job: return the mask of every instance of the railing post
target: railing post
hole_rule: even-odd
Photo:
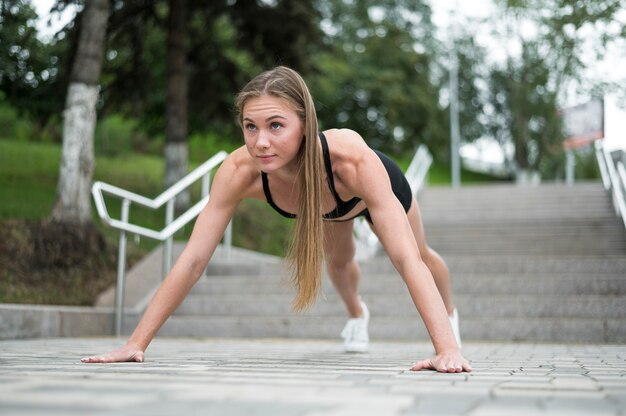
[[[226,260],[230,260],[232,252],[232,218],[225,231],[223,240],[224,250],[224,256]],[[202,179],[201,192],[203,197],[209,194],[210,186],[210,179],[211,175],[209,171]]]
[[[605,190],[608,191],[611,185],[611,180],[609,174],[607,165],[607,161],[605,160],[603,146],[600,140],[596,140],[595,143],[596,159],[598,163],[599,168],[603,185]]]
[[[125,230],[120,230],[118,253],[118,260],[117,281],[115,303],[115,335],[120,336],[122,331],[124,300],[125,274],[125,259],[127,238]],[[121,221],[127,223],[129,218],[130,201],[127,199],[123,199],[122,204],[121,217]]]
[[[228,225],[225,231],[224,237],[225,255],[226,260],[230,260],[231,259],[232,249],[232,220],[231,220]]]
[[[211,176],[210,171],[207,174],[202,177],[201,188],[201,196],[204,197],[209,194],[210,178]]]
[[[173,253],[173,234],[169,237],[168,237],[164,244],[162,278],[165,279],[171,268]],[[167,203],[166,207],[165,228],[173,221],[174,212],[174,208],[175,198],[171,198]]]
[[[575,174],[575,159],[574,154],[572,149],[568,149],[566,153],[566,184],[569,186],[573,186],[575,179],[574,180]]]

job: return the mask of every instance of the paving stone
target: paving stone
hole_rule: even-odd
[[[470,416],[500,416],[504,415],[511,416],[525,416],[530,415],[545,414],[543,400],[531,397],[514,397],[510,398],[500,398],[482,402],[474,409],[466,414]]]
[[[591,399],[579,398],[574,397],[572,398],[552,398],[545,401],[545,410],[551,414],[558,415],[616,415],[620,409],[618,405],[608,400],[604,400],[600,401]]]
[[[460,393],[454,393],[454,400],[450,400],[447,394],[434,394],[418,398],[413,406],[406,409],[403,414],[410,415],[438,415],[465,414],[478,406],[486,398],[476,394]]]
[[[339,340],[167,338],[157,337],[149,349],[144,363],[103,364],[89,365],[78,362],[81,357],[116,348],[124,342],[116,338],[73,338],[0,341],[0,415],[82,415],[235,415],[323,416],[363,415],[479,415],[621,415],[626,406],[626,347],[613,345],[599,345],[466,343],[464,353],[474,368],[473,373],[443,374],[430,371],[409,372],[410,364],[432,354],[432,345],[424,343],[373,342],[368,354],[344,354]]]

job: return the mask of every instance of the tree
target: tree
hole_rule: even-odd
[[[233,120],[232,102],[234,94],[252,76],[279,63],[290,65],[299,70],[310,68],[310,48],[316,44],[315,36],[319,33],[318,20],[310,1],[278,1],[273,3],[242,0],[237,2],[219,1],[170,0],[164,1],[123,2],[112,13],[109,49],[104,90],[104,110],[114,109],[141,118],[145,129],[151,134],[160,135],[165,130],[165,186],[169,187],[187,173],[188,131],[216,131],[222,137],[238,137]],[[187,205],[188,196],[179,195],[176,204],[178,211]]]
[[[187,49],[188,45],[187,36],[187,0],[170,0],[168,21],[166,62],[167,72],[166,116],[165,173],[165,188],[170,187],[187,174],[188,157],[187,135],[188,127],[188,96]],[[176,210],[181,211],[187,208],[189,204],[189,191],[178,194],[176,201]]]
[[[493,69],[490,79],[491,94],[489,103],[492,109],[489,129],[493,136],[504,146],[508,143],[513,143],[515,149],[514,163],[519,175],[525,175],[527,171],[539,171],[553,155],[561,158],[562,152],[559,145],[562,141],[561,122],[558,111],[557,98],[558,93],[550,82],[551,69],[547,65],[536,44],[532,43],[523,43],[520,59],[509,58],[505,69]]]
[[[62,157],[56,199],[50,218],[56,222],[83,226],[91,223],[90,192],[94,164],[93,141],[96,119],[96,103],[98,98],[100,77],[105,47],[105,40],[110,8],[110,0],[90,0],[86,2],[80,18],[79,38],[77,51],[73,62],[64,113]]]
[[[22,113],[27,113],[40,127],[46,124],[51,115],[60,113],[63,107],[63,94],[60,87],[63,82],[64,76],[61,62],[65,53],[65,48],[63,44],[53,41],[45,43],[39,40],[36,25],[37,14],[30,4],[22,0],[0,0],[0,90],[8,103]]]
[[[555,159],[563,159],[560,143],[562,136],[558,107],[570,101],[575,96],[580,100],[585,100],[608,89],[625,91],[623,83],[609,84],[588,76],[587,70],[593,63],[603,58],[607,45],[626,36],[626,29],[619,16],[626,4],[625,0],[499,0],[503,26],[496,35],[503,41],[503,49],[509,51],[505,66],[494,69],[491,78],[494,113],[490,129],[504,142],[511,140],[514,144],[517,169],[542,170],[544,174],[553,176],[562,163],[556,163]]]
[[[322,126],[345,126],[359,131],[371,146],[394,153],[413,150],[421,143],[426,143],[432,151],[438,151],[447,140],[447,133],[444,128],[444,115],[438,104],[439,89],[431,82],[433,57],[435,42],[432,36],[434,28],[430,19],[430,8],[425,2],[356,0],[351,2],[330,0],[320,2],[327,39],[327,48],[316,58],[320,73],[311,82],[314,97],[318,100],[320,109],[318,113]]]

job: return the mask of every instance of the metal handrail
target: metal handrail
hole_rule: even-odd
[[[432,156],[425,145],[420,145],[410,163],[405,173],[405,176],[411,188],[413,196],[416,197],[423,187],[426,176],[433,160]],[[361,261],[375,254],[379,246],[379,242],[377,237],[363,218],[356,218],[354,225],[354,233],[356,238],[359,242],[359,251],[358,256]]]
[[[626,170],[622,161],[615,162],[601,140],[596,140],[595,145],[596,157],[600,171],[603,185],[606,191],[611,192],[614,208],[617,216],[621,218],[626,229]]]
[[[132,233],[165,242],[163,260],[163,277],[165,277],[171,268],[173,245],[173,235],[198,215],[209,200],[210,180],[211,171],[224,161],[228,154],[224,151],[220,151],[180,180],[154,199],[148,198],[112,185],[97,181],[92,186],[92,194],[99,217],[108,225],[120,231],[118,254],[118,263],[115,305],[115,334],[120,336],[122,327],[125,281],[126,233]],[[165,227],[159,231],[129,223],[129,215],[131,203],[155,210],[166,204],[166,212]],[[201,191],[202,198],[179,217],[174,219],[174,205],[176,196],[198,180],[202,178]],[[122,200],[122,207],[120,219],[114,219],[109,215],[104,198],[104,194],[116,197]],[[227,228],[224,237],[224,241],[226,256],[229,257],[232,244],[232,221]]]

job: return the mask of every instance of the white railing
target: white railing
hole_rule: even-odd
[[[595,145],[596,157],[600,171],[604,188],[611,193],[613,203],[616,213],[622,220],[626,228],[626,170],[622,161],[615,162],[601,140],[596,140]]]
[[[165,242],[164,247],[162,272],[164,278],[171,268],[172,261],[173,235],[198,215],[209,200],[211,171],[217,167],[227,156],[227,152],[221,151],[212,157],[154,199],[150,199],[123,189],[101,182],[95,182],[92,187],[92,193],[99,217],[108,225],[120,231],[118,254],[118,262],[115,304],[115,334],[120,335],[122,330],[126,259],[126,248],[127,232]],[[166,205],[165,220],[165,227],[158,231],[134,224],[129,222],[129,216],[131,203],[155,210]],[[202,178],[201,189],[201,199],[178,218],[174,219],[174,205],[176,196],[198,180]],[[113,219],[108,212],[104,198],[105,194],[122,199],[122,206],[120,219]],[[229,256],[232,238],[232,227],[230,223],[224,235],[224,243],[227,257]]]
[[[413,196],[417,197],[417,195],[422,188],[428,171],[432,163],[432,156],[425,145],[420,145],[406,171],[405,176],[411,188]],[[357,255],[360,261],[372,256],[378,251],[379,243],[377,236],[373,233],[366,220],[362,218],[357,218],[354,223],[354,233],[357,240]]]

